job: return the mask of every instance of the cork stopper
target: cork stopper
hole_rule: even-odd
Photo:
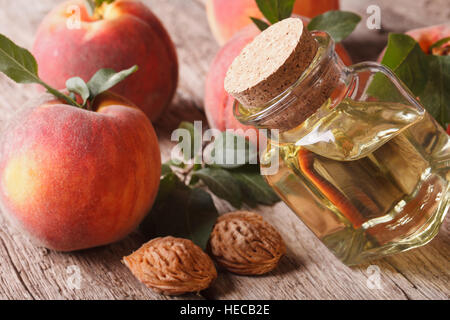
[[[293,85],[312,62],[317,52],[318,44],[303,24],[300,18],[288,18],[277,23],[266,29],[244,48],[240,55],[234,60],[227,73],[224,84],[225,90],[242,104],[247,107],[257,107],[267,103]]]
[[[265,30],[250,43],[233,62],[227,73],[224,85],[226,91],[239,101],[243,108],[256,109],[257,120],[250,118],[239,119],[245,124],[252,125],[262,128],[277,129],[281,132],[288,131],[300,125],[324,105],[331,106],[338,102],[346,88],[344,65],[334,52],[334,43],[328,34],[317,32],[313,36],[304,28],[301,20],[297,18],[289,18],[275,24]],[[271,101],[287,90],[288,88],[289,92],[275,103],[269,106]],[[267,108],[268,112],[264,116],[260,116]]]

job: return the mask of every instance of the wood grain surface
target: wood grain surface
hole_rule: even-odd
[[[173,299],[408,299],[449,299],[450,218],[447,218],[438,236],[427,246],[373,262],[373,266],[365,265],[349,268],[340,263],[289,209],[282,202],[272,207],[261,207],[257,210],[282,233],[288,248],[287,256],[282,259],[278,268],[267,275],[258,277],[247,277],[221,272],[212,287],[198,295],[187,295]],[[0,214],[0,299],[170,299],[154,293],[140,284],[120,262],[121,258],[139,247],[144,240],[136,233],[116,244],[74,253],[59,253],[36,247],[20,232],[10,227]],[[202,111],[205,75],[218,48],[208,28],[203,2],[199,0],[151,0],[145,1],[165,24],[177,47],[180,64],[180,79],[177,94],[170,109],[156,125],[164,160],[168,159],[172,145],[170,134],[178,125],[181,120],[206,120]],[[20,45],[30,49],[36,29],[43,16],[59,1],[53,0],[30,1],[26,0],[0,0],[0,31]],[[36,94],[33,86],[16,84],[0,74],[0,125],[6,122],[14,110]],[[384,44],[388,33],[360,28],[346,43],[356,61],[376,58]],[[370,1],[381,5],[384,12],[390,12],[392,19],[386,22],[390,29],[399,32],[406,28],[401,24],[395,24],[400,11],[389,11],[387,1]],[[403,15],[404,21],[410,21],[408,28],[431,24],[424,10],[422,20],[418,14],[405,11]],[[344,9],[354,9],[364,15],[368,1],[342,0]],[[380,270],[380,288],[372,288],[373,268]],[[217,206],[222,214],[232,209],[225,203],[215,198]],[[82,280],[79,289],[71,282],[77,270]],[[410,14],[415,14],[414,19],[407,20]],[[447,19],[439,16],[435,19]]]

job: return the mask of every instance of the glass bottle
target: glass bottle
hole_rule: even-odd
[[[358,264],[370,259],[408,250],[428,243],[437,233],[449,208],[450,148],[450,138],[439,124],[429,115],[406,87],[389,69],[377,63],[367,62],[346,67],[335,53],[333,40],[325,32],[312,32],[313,36],[320,46],[313,61],[294,84],[270,102],[257,108],[248,108],[236,101],[234,112],[237,119],[244,124],[268,129],[268,146],[261,158],[261,168],[263,173],[277,161],[280,166],[276,172],[265,175],[267,181],[287,204],[338,258],[348,265]],[[313,104],[315,112],[304,120],[298,112],[298,105]]]

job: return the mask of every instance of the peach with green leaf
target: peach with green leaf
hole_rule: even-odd
[[[32,51],[39,65],[39,76],[46,82],[58,89],[64,88],[66,79],[77,76],[87,82],[99,68],[110,68],[121,71],[131,65],[138,65],[140,70],[113,88],[112,92],[121,95],[140,107],[152,121],[156,120],[170,103],[174,95],[178,79],[178,65],[176,51],[169,35],[159,19],[142,2],[131,0],[70,0],[59,5],[44,18],[37,32]]]
[[[68,79],[65,83],[67,88],[62,93],[38,77],[38,65],[30,52],[17,46],[9,39],[0,34],[0,71],[19,83],[36,83],[45,87],[48,93],[18,109],[16,114],[7,124],[2,134],[0,146],[0,203],[2,211],[9,220],[38,244],[54,250],[69,251],[104,245],[122,239],[137,227],[149,211],[156,196],[160,179],[161,163],[158,141],[151,122],[141,110],[128,100],[108,91],[125,78],[137,71],[136,66],[117,73],[110,69],[99,70],[87,83],[78,77]]]
[[[262,11],[258,8],[257,1],[253,0],[207,0],[206,3],[208,22],[214,36],[218,42],[222,45],[224,44],[243,28],[252,23],[250,17],[261,19],[263,16]],[[330,10],[339,10],[339,0],[296,0],[292,9],[292,13],[302,16],[311,18]],[[277,4],[281,1],[273,0],[262,0],[261,3],[266,3],[268,7],[273,4]],[[290,0],[292,4],[294,1]]]

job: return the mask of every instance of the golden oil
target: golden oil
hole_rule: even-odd
[[[436,235],[449,206],[450,139],[448,135],[427,113],[422,114],[405,105],[390,103],[357,102],[350,99],[346,99],[332,110],[327,103],[312,117],[296,128],[280,134],[277,142],[272,140],[263,157],[266,167],[274,161],[273,157],[279,157],[279,171],[275,174],[266,176],[267,181],[290,207],[336,256],[349,265],[360,263],[368,259],[402,251],[426,244]]]
[[[286,203],[338,258],[348,265],[358,264],[370,259],[408,250],[428,243],[437,233],[449,208],[450,152],[450,138],[441,126],[437,123],[393,72],[382,65],[372,62],[365,62],[346,67],[335,53],[333,40],[325,32],[312,32],[319,46],[316,56],[311,63],[291,86],[263,105],[244,105],[237,101],[234,110],[235,117],[244,124],[268,130],[269,144],[261,159],[261,170],[268,182]]]

